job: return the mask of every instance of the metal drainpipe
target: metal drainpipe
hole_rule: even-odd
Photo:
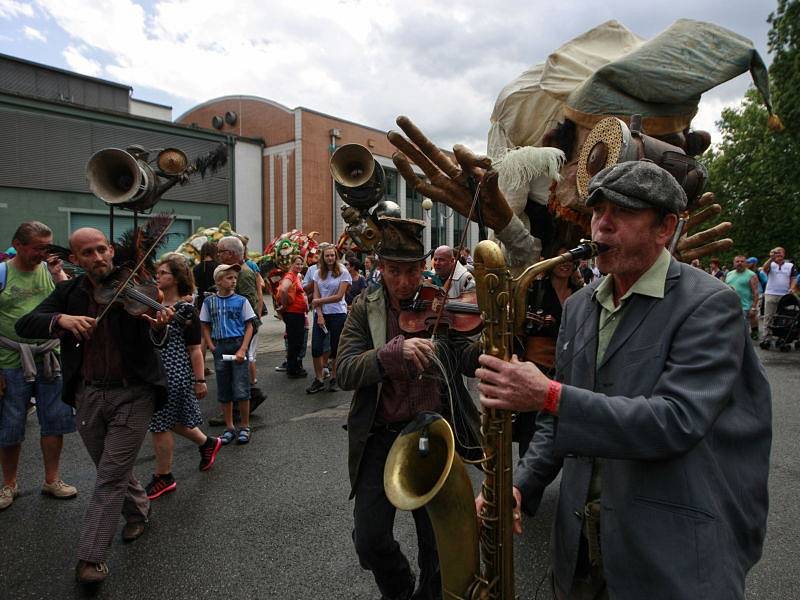
[[[332,176],[332,234],[331,243],[335,245],[338,240],[336,234],[336,183]],[[331,142],[329,152],[331,156],[337,148],[336,141],[336,136],[331,132]]]
[[[235,161],[236,141],[234,136],[228,135],[226,140],[229,150],[229,162],[229,184],[230,202],[229,221],[231,224],[235,232],[238,227],[236,221],[236,192],[235,169]]]

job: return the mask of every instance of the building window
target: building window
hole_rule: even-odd
[[[397,184],[398,172],[394,169],[383,167],[385,175],[385,191],[384,195],[387,200],[397,201]]]
[[[454,247],[457,247],[460,243],[463,234],[468,225],[466,217],[454,211],[454,217],[453,215],[454,222],[453,241]],[[465,246],[469,247],[469,233],[464,242]]]
[[[436,248],[447,243],[446,233],[447,221],[445,218],[446,212],[451,212],[446,205],[439,202],[434,202],[430,212],[431,219],[430,223],[431,233],[431,248]]]
[[[406,184],[406,218],[423,220],[423,210],[421,204],[424,197],[410,185]]]

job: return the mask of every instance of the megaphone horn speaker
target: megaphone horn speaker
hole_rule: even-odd
[[[331,157],[330,162],[331,172],[336,182],[345,187],[358,187],[368,182],[372,177],[375,167],[375,161],[370,151],[365,147],[359,144],[352,143],[343,145],[336,150]]]
[[[152,184],[148,179],[148,175],[140,166],[139,162],[131,155],[123,150],[115,148],[109,148],[98,151],[90,158],[86,168],[86,177],[91,191],[107,204],[118,205],[129,203]]]

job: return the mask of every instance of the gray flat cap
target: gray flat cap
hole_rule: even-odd
[[[687,207],[687,195],[674,177],[668,172],[649,160],[623,162],[601,170],[590,180],[588,188],[589,194],[586,203],[589,207],[604,199],[621,206],[634,209],[661,208],[673,213],[679,213]]]

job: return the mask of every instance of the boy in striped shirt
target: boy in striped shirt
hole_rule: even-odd
[[[237,264],[229,265],[221,264],[214,271],[214,279],[218,292],[204,300],[200,314],[203,336],[207,346],[213,352],[217,382],[217,397],[222,406],[226,426],[226,430],[220,437],[224,445],[231,443],[235,438],[240,445],[250,442],[251,431],[249,426],[250,398],[250,381],[246,357],[249,344],[253,335],[253,320],[256,316],[248,300],[243,296],[234,293],[241,266]],[[241,424],[237,434],[233,421],[233,402],[238,402]],[[223,355],[233,355],[233,360],[223,360]]]

